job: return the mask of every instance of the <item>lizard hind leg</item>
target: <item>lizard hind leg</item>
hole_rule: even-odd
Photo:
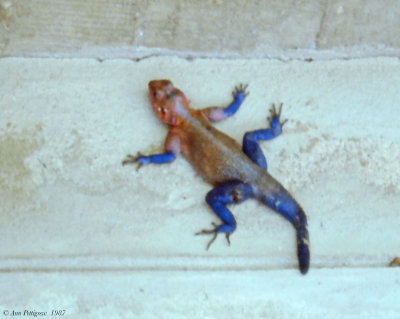
[[[218,225],[212,222],[213,228],[209,229],[203,229],[195,235],[210,234],[214,235],[207,245],[207,251],[214,241],[219,233],[225,233],[228,244],[230,244],[230,234],[234,232],[236,228],[236,221],[232,213],[227,207],[228,204],[236,204],[242,202],[247,199],[254,196],[253,190],[251,186],[240,181],[231,181],[218,186],[211,190],[206,196],[206,203],[213,209],[214,213],[218,216],[222,223]]]

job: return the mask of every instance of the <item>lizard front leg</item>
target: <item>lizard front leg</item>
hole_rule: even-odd
[[[175,160],[177,156],[181,151],[181,140],[179,134],[171,130],[170,130],[165,142],[165,151],[164,153],[148,155],[149,156],[142,155],[140,152],[135,156],[128,154],[126,158],[122,161],[122,165],[138,163],[137,170],[139,170],[141,166],[151,164],[151,163],[158,164],[164,164],[169,163]]]
[[[248,132],[244,135],[243,142],[243,152],[254,162],[262,168],[267,169],[267,162],[259,144],[259,140],[269,140],[274,138],[278,136],[282,133],[282,127],[288,120],[280,121],[280,117],[282,109],[282,102],[277,111],[274,103],[270,110],[271,116],[267,118],[270,124],[270,128],[266,129],[262,129]]]
[[[138,170],[144,165],[151,164],[149,163],[162,164],[169,163],[176,159],[176,155],[172,152],[161,153],[159,154],[154,154],[146,156],[138,152],[136,156],[129,154],[126,157],[122,162],[123,167],[124,165],[138,163],[137,170]]]
[[[232,93],[234,99],[231,104],[226,107],[221,107],[213,106],[215,107],[210,107],[200,110],[211,122],[215,122],[220,121],[236,113],[245,99],[249,93],[247,90],[248,85],[239,84],[241,85],[235,87],[234,91]]]
[[[253,190],[251,186],[239,181],[232,181],[216,187],[206,195],[206,202],[213,210],[221,220],[222,224],[218,225],[212,222],[214,228],[200,231],[195,235],[206,234],[214,234],[207,246],[207,251],[216,238],[218,233],[225,233],[228,244],[230,244],[229,235],[235,231],[236,227],[236,221],[233,215],[226,206],[229,204],[237,204],[253,196]]]

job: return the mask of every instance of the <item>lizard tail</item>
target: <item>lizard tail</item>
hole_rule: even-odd
[[[297,252],[299,263],[299,267],[302,274],[306,274],[308,272],[310,261],[309,240],[309,236],[307,226],[307,219],[303,209],[299,206],[299,219],[298,223],[294,224],[295,229],[296,227],[297,247]]]
[[[278,191],[276,192],[261,195],[261,200],[269,207],[287,219],[294,227],[296,231],[297,247],[297,252],[300,270],[302,274],[306,274],[308,271],[310,262],[309,237],[307,226],[307,218],[303,209],[283,187],[279,187]]]

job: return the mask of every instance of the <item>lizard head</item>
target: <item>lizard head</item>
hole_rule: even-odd
[[[153,80],[148,83],[149,89],[149,95],[154,109],[159,118],[164,122],[170,125],[178,126],[182,122],[183,118],[189,111],[189,106],[190,102],[183,93],[178,89],[174,87],[171,81],[167,80]]]

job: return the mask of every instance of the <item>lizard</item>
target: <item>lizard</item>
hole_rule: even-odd
[[[266,159],[259,144],[263,140],[269,140],[281,135],[283,126],[287,120],[281,121],[282,103],[277,108],[273,103],[268,119],[270,127],[245,133],[242,147],[237,141],[214,127],[211,123],[223,120],[235,114],[248,94],[247,85],[240,84],[234,88],[232,103],[225,107],[215,106],[199,109],[191,108],[190,101],[181,90],[175,87],[170,80],[151,80],[148,85],[150,99],[155,112],[160,119],[170,127],[165,142],[163,153],[148,155],[144,155],[139,152],[136,156],[130,154],[122,161],[123,165],[137,163],[137,170],[142,166],[150,164],[163,164],[173,162],[181,152],[204,180],[215,187],[207,193],[205,200],[221,221],[220,225],[212,222],[213,228],[200,230],[196,235],[211,234],[212,237],[207,246],[207,250],[214,241],[219,233],[224,233],[230,245],[230,236],[237,227],[235,218],[227,206],[231,204],[238,204],[250,198],[256,199],[282,216],[292,224],[296,231],[297,251],[300,273],[307,274],[310,262],[309,237],[307,225],[307,218],[303,209],[283,186],[268,173]]]

